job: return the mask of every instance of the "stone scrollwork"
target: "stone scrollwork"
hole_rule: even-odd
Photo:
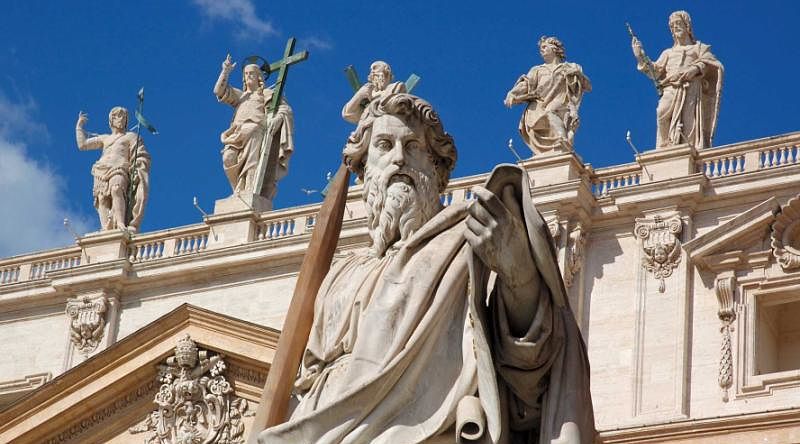
[[[87,297],[76,298],[67,300],[66,312],[70,319],[70,339],[79,352],[86,356],[96,350],[102,340],[106,324],[106,316],[109,306],[109,300],[104,296],[93,297],[95,298]]]
[[[775,220],[771,228],[771,245],[773,254],[781,266],[785,270],[789,270],[800,268],[800,195],[789,200],[787,204],[781,208],[780,212],[776,215]]]
[[[731,333],[734,328],[732,324],[736,317],[734,297],[735,287],[736,281],[734,276],[729,276],[716,279],[715,284],[715,291],[719,303],[718,316],[722,323],[720,330],[722,337],[721,349],[720,350],[721,355],[720,359],[718,381],[722,391],[722,399],[725,403],[729,400],[728,391],[732,384],[733,378],[733,364],[731,338]]]
[[[246,400],[235,396],[232,388],[225,375],[226,366],[221,355],[212,355],[207,351],[198,349],[197,344],[187,335],[177,343],[174,356],[167,358],[166,365],[160,365],[157,380],[161,385],[153,401],[158,406],[144,421],[129,429],[130,434],[148,433],[144,440],[145,444],[239,444],[245,442],[243,417],[253,415],[248,412],[249,407]]]
[[[665,218],[657,216],[653,218],[637,218],[634,231],[636,236],[640,241],[644,255],[642,265],[648,272],[653,273],[654,277],[659,280],[659,292],[663,293],[665,289],[665,279],[671,276],[674,270],[680,262],[681,248],[680,235],[682,231],[682,222],[678,214]]]
[[[553,240],[556,241],[560,236],[560,225],[557,219],[552,219],[554,220],[547,221],[547,223],[548,229]]]
[[[586,232],[579,221],[574,229],[569,234],[566,262],[564,272],[564,283],[567,288],[572,286],[575,277],[582,267],[584,259],[584,249],[586,241]]]

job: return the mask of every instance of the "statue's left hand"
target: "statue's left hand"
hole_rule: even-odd
[[[520,288],[535,279],[536,268],[530,250],[527,233],[523,221],[522,212],[511,185],[506,185],[502,191],[502,199],[485,188],[477,186],[472,189],[477,198],[469,208],[469,215],[466,220],[465,238],[478,256],[489,268],[496,272],[501,280],[511,288]]]

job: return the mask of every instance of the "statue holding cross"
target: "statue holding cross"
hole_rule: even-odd
[[[222,69],[214,88],[214,93],[219,101],[230,105],[236,109],[229,128],[221,134],[223,166],[234,194],[249,194],[260,196],[269,202],[268,210],[276,193],[278,181],[287,174],[290,157],[294,149],[293,138],[293,113],[282,94],[285,85],[288,66],[308,58],[307,51],[291,55],[296,40],[291,38],[287,45],[284,58],[271,64],[256,56],[246,58],[243,70],[243,85],[241,90],[229,85],[229,77],[236,65],[229,54],[222,64]],[[265,86],[265,79],[276,69],[279,73],[274,89]]]
[[[420,79],[417,75],[412,73],[405,82],[393,82],[394,78],[390,65],[383,61],[379,60],[370,64],[370,72],[367,78],[367,82],[362,85],[353,66],[348,66],[345,70],[345,74],[355,95],[342,107],[342,118],[351,123],[357,123],[366,107],[371,101],[390,94],[405,93],[411,93]]]

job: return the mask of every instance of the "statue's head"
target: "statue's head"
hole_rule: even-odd
[[[117,129],[121,131],[125,131],[127,127],[128,123],[128,112],[126,108],[120,106],[116,106],[111,109],[108,116],[109,126],[112,130]]]
[[[551,57],[555,58],[556,62],[561,62],[565,60],[565,51],[563,43],[558,38],[551,36],[542,36],[539,40],[539,48],[540,54],[545,61],[546,62],[550,62]]]
[[[370,72],[368,76],[368,81],[374,85],[376,90],[383,90],[393,80],[393,76],[391,68],[388,63],[381,61],[374,61],[370,67]]]
[[[262,89],[264,86],[264,80],[261,68],[256,64],[249,64],[244,67],[243,74],[243,79],[242,83],[244,91],[254,91]]]
[[[665,245],[661,244],[662,243],[657,243],[654,248],[653,253],[653,258],[656,263],[662,264],[666,262],[668,256],[668,252]]]
[[[457,157],[453,138],[445,132],[438,116],[429,103],[418,97],[407,94],[392,94],[372,102],[363,113],[356,129],[349,137],[343,153],[346,164],[364,181],[364,198],[367,210],[368,224],[373,241],[373,252],[380,257],[395,241],[404,241],[441,209],[439,195],[446,187]]]
[[[681,44],[684,37],[687,37],[689,42],[692,43],[696,42],[692,29],[692,24],[690,15],[686,11],[680,10],[670,14],[668,24],[675,44]]]

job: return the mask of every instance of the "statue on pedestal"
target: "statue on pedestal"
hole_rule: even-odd
[[[111,133],[88,137],[83,127],[88,119],[86,113],[80,112],[76,126],[76,139],[79,150],[102,149],[102,155],[92,168],[94,205],[99,215],[101,230],[123,229],[135,232],[141,224],[145,205],[149,192],[150,156],[145,148],[142,138],[136,133],[127,131],[128,112],[125,108],[117,106],[109,112],[109,125]]]
[[[505,98],[504,103],[507,107],[521,103],[528,103],[519,124],[519,130],[523,140],[536,155],[552,152],[568,152],[573,150],[574,135],[580,123],[578,112],[583,94],[591,91],[591,84],[587,76],[583,74],[581,66],[575,63],[565,62],[565,52],[563,44],[557,38],[542,36],[539,41],[539,51],[545,63],[531,68],[527,75],[521,76]]]
[[[676,11],[669,16],[669,26],[674,42],[673,46],[663,51],[654,63],[647,57],[638,38],[632,35],[632,49],[637,61],[637,69],[656,82],[660,95],[657,110],[657,129],[656,148],[688,143],[698,149],[710,147],[714,133],[716,128],[723,74],[723,66],[710,51],[710,46],[696,40],[693,33],[691,19],[687,11]]]
[[[498,166],[484,187],[473,187],[476,199],[442,207],[439,197],[447,185],[457,157],[454,142],[430,104],[416,96],[400,93],[383,95],[369,102],[344,148],[344,163],[363,180],[371,247],[334,260],[317,294],[312,324],[295,387],[300,400],[287,422],[264,430],[258,437],[259,443],[461,443],[592,443],[596,436],[589,386],[589,365],[583,341],[568,303],[547,225],[532,203],[524,171],[512,165]]]
[[[358,89],[353,96],[344,106],[342,110],[342,117],[347,121],[351,123],[357,123],[366,107],[370,102],[387,94],[402,93],[406,93],[406,86],[404,82],[393,82],[394,79],[390,65],[383,61],[375,61],[370,66],[370,72],[367,78],[367,82]]]
[[[235,108],[234,116],[229,128],[222,133],[220,139],[223,144],[222,157],[224,170],[234,193],[252,193],[270,200],[275,196],[276,186],[269,187],[268,195],[261,194],[265,184],[256,184],[256,172],[262,153],[262,145],[268,133],[279,136],[279,155],[276,165],[275,182],[288,174],[289,160],[294,149],[293,136],[293,113],[286,100],[282,97],[275,116],[267,111],[273,95],[273,90],[265,87],[262,69],[256,64],[248,64],[243,69],[243,91],[229,85],[229,76],[236,65],[229,54],[222,64],[222,69],[214,88],[214,93],[218,100]]]

